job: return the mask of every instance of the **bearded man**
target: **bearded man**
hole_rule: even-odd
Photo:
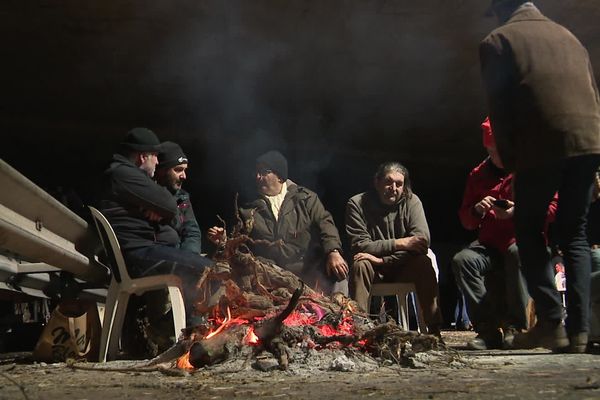
[[[430,234],[422,203],[416,194],[412,193],[408,169],[397,162],[386,162],[379,166],[374,177],[372,190],[358,194],[349,199],[346,210],[346,231],[350,240],[353,257],[351,280],[351,294],[363,311],[368,311],[368,302],[371,286],[375,281],[394,282],[414,282],[428,332],[439,337],[442,320],[438,302],[439,296],[436,272],[429,254]]]

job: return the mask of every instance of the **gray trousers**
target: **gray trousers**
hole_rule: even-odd
[[[527,307],[529,296],[521,270],[520,260],[517,246],[513,243],[504,254],[482,245],[477,240],[454,256],[452,262],[452,267],[457,285],[465,297],[469,316],[474,325],[476,331],[480,332],[484,330],[510,326],[520,329],[528,329]]]

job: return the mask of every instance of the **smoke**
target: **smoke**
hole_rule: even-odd
[[[471,110],[477,128],[483,106],[477,89],[456,94],[456,80],[478,80],[476,45],[487,30],[486,23],[466,2],[431,0],[409,6],[394,1],[329,3],[296,1],[236,2],[205,1],[184,11],[176,10],[174,4],[158,5],[140,12],[140,18],[150,19],[153,26],[160,26],[160,35],[153,34],[145,55],[147,63],[140,70],[140,86],[151,95],[149,102],[158,115],[151,117],[161,125],[162,136],[180,143],[190,158],[190,178],[186,185],[196,199],[200,193],[206,206],[217,210],[201,210],[201,218],[232,212],[222,210],[223,202],[233,204],[233,193],[240,193],[243,200],[255,196],[253,168],[256,156],[270,149],[278,149],[288,158],[291,179],[317,192],[340,225],[345,201],[353,194],[368,189],[371,179],[352,179],[352,176],[371,177],[374,166],[383,161],[395,159],[405,163],[422,162],[424,136],[428,134],[427,149],[431,166],[446,156],[445,126],[455,122],[458,103]],[[448,29],[448,16],[468,18],[468,23],[461,20],[461,29]],[[465,57],[471,58],[471,65],[464,69]]]

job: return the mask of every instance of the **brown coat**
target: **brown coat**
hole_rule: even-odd
[[[518,9],[505,24],[491,32],[480,44],[480,58],[484,84],[488,97],[490,117],[498,148],[506,170],[511,171],[543,166],[562,159],[582,155],[600,153],[600,100],[588,53],[574,35],[565,28],[543,16],[537,8],[525,5]]]

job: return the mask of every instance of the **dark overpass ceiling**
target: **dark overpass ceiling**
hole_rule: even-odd
[[[61,184],[89,194],[120,137],[132,126],[148,126],[163,139],[180,142],[192,160],[189,187],[192,193],[227,193],[226,188],[244,191],[255,154],[272,147],[280,148],[290,159],[291,176],[340,203],[347,194],[363,190],[376,163],[393,157],[410,166],[422,192],[433,192],[440,179],[460,194],[465,172],[485,155],[480,145],[479,124],[487,113],[479,75],[477,44],[496,25],[493,19],[482,17],[489,0],[424,0],[414,1],[222,0],[116,1],[94,0],[3,0],[0,6],[0,33],[2,40],[0,119],[2,136],[1,157],[40,185],[51,188]],[[544,13],[572,30],[588,49],[600,80],[600,2],[596,0],[542,0],[535,2]]]

